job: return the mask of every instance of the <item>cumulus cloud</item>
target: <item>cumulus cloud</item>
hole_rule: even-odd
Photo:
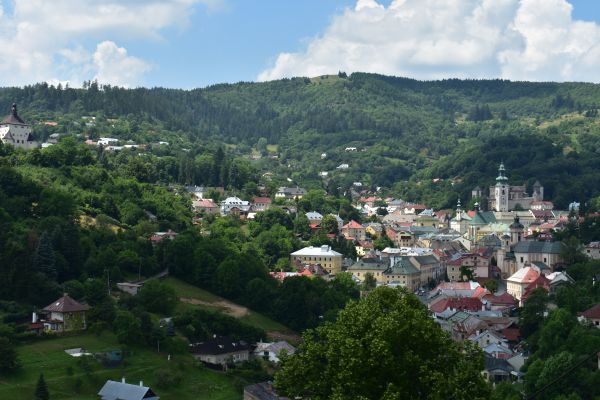
[[[271,67],[260,73],[257,79],[262,81],[294,76],[313,76],[335,73],[339,70],[348,72],[359,71],[414,77],[419,79],[462,78],[503,78],[515,80],[589,81],[598,82],[600,78],[596,68],[600,63],[600,26],[595,23],[573,20],[571,4],[563,0],[393,0],[387,7],[375,0],[358,0],[355,6],[334,17],[323,35],[310,40],[305,51],[280,53]]]
[[[0,11],[0,45],[4,54],[3,61],[0,65],[0,85],[21,85],[40,81],[57,82],[69,82],[73,85],[79,85],[84,80],[96,78],[101,82],[124,86],[133,86],[143,82],[143,74],[150,70],[149,63],[128,54],[126,49],[117,45],[113,40],[161,40],[161,30],[170,27],[184,27],[188,22],[187,18],[197,4],[204,4],[208,10],[217,10],[225,0],[15,0],[13,10],[10,14]]]

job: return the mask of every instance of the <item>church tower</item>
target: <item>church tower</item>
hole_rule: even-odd
[[[496,184],[494,188],[495,211],[502,212],[507,212],[509,209],[509,204],[508,200],[509,194],[509,190],[508,179],[505,175],[505,168],[502,162],[499,167],[499,174],[496,180]]]
[[[519,217],[515,214],[514,221],[509,227],[510,229],[510,239],[511,245],[513,245],[519,242],[523,239],[523,235],[524,227],[520,222]]]
[[[542,201],[544,197],[544,188],[537,179],[533,186],[533,192],[532,196],[534,199],[534,201]]]

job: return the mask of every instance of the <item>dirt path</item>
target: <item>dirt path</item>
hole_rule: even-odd
[[[276,331],[268,331],[267,334],[270,339],[275,340],[284,340],[289,342],[293,344],[297,344],[301,342],[302,340],[301,336],[295,333]]]
[[[240,318],[245,316],[249,314],[249,310],[245,307],[239,305],[226,300],[221,300],[214,302],[209,302],[200,300],[193,298],[185,298],[183,297],[179,300],[185,303],[196,305],[203,305],[207,306],[221,309],[227,314],[236,318]]]

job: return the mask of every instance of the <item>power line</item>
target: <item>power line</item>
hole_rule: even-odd
[[[534,399],[550,387],[567,376],[576,369],[592,358],[598,355],[597,351],[589,355],[566,370],[562,374],[528,397],[525,397],[526,400]]]

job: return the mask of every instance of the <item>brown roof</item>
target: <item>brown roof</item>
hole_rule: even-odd
[[[600,303],[598,304],[597,304],[591,308],[579,314],[582,316],[589,319],[600,319]]]
[[[56,312],[69,312],[84,311],[89,310],[90,306],[79,303],[70,297],[66,293],[64,296],[44,308],[43,311]]]
[[[11,114],[4,118],[4,119],[1,124],[17,124],[26,125],[26,124],[18,115],[17,110],[16,103],[13,103],[12,107]]]

